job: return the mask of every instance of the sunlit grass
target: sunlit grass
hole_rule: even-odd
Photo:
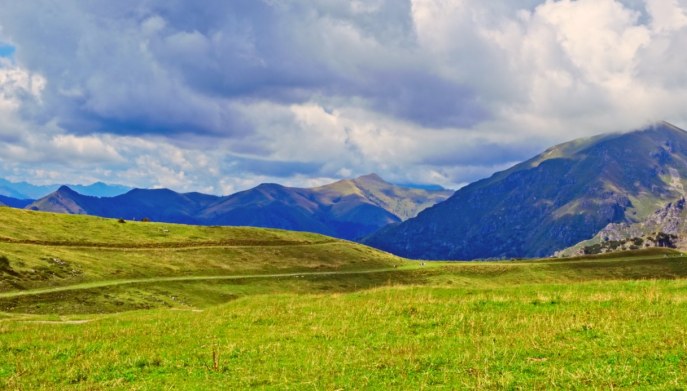
[[[0,322],[1,353],[6,359],[0,366],[0,375],[7,386],[29,389],[77,388],[96,389],[120,388],[227,389],[254,387],[281,389],[398,388],[415,389],[439,387],[452,388],[675,388],[687,382],[686,282],[680,281],[585,282],[571,285],[510,285],[498,288],[460,288],[437,286],[383,286],[369,290],[342,294],[283,294],[251,295],[199,312],[164,310],[137,311],[116,315],[79,317],[92,321],[80,324],[38,323],[36,319]]]
[[[681,389],[687,380],[687,258],[674,251],[655,249],[639,252],[574,259],[471,263],[414,263],[359,245],[315,235],[281,231],[123,223],[110,220],[0,210],[0,237],[6,238],[0,247],[0,280],[4,297],[0,297],[0,388],[26,390],[199,389],[496,389]],[[178,231],[174,239],[157,238],[160,228]],[[294,275],[276,277],[250,276],[295,270]],[[320,271],[358,271],[362,274],[322,275]],[[63,232],[69,224],[86,227],[81,233]],[[192,280],[170,281],[170,276],[195,276]],[[229,244],[236,239],[255,241],[252,245]],[[26,223],[40,226],[19,232]],[[21,297],[12,294],[40,288]]]

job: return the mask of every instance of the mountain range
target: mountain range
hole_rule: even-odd
[[[57,190],[61,185],[54,184],[52,185],[35,185],[25,182],[13,182],[0,178],[0,196],[10,197],[16,199],[37,199],[45,196]],[[90,185],[67,185],[72,189],[84,195],[100,197],[111,197],[126,193],[132,189],[127,186],[106,184],[102,182],[97,182]]]
[[[251,189],[224,197],[194,193],[179,193],[166,189],[136,189],[114,197],[96,197],[84,195],[65,186],[25,207],[33,210],[139,220],[146,218],[155,221],[190,224],[252,226],[315,232],[345,239],[356,240],[368,235],[389,224],[398,223],[415,216],[424,209],[448,198],[453,192],[449,190],[431,190],[403,187],[391,184],[374,174],[352,179],[343,180],[317,188],[294,188],[273,184],[263,184]]]
[[[687,176],[687,132],[668,123],[661,122],[636,131],[576,140],[553,147],[529,160],[460,189],[449,199],[423,211],[417,217],[383,229],[366,239],[365,243],[401,256],[429,259],[458,259],[532,257],[545,256],[591,238],[611,223],[639,223],[667,203],[684,196]]]

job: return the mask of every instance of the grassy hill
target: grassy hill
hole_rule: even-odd
[[[0,355],[0,389],[70,389],[338,389],[350,387],[373,389],[535,389],[566,388],[677,389],[686,382],[687,258],[679,252],[662,248],[578,258],[485,262],[423,263],[407,261],[363,246],[318,235],[265,229],[194,227],[166,224],[120,222],[92,217],[49,214],[0,208]]]
[[[51,287],[106,280],[174,276],[204,276],[270,273],[300,271],[351,270],[391,267],[404,263],[401,259],[360,245],[315,234],[267,229],[236,227],[204,227],[154,223],[128,222],[94,217],[44,213],[0,207],[0,292],[34,288]]]

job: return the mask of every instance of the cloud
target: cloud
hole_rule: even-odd
[[[112,145],[108,145],[101,139],[93,136],[81,137],[73,135],[57,135],[52,140],[55,151],[59,156],[69,156],[75,158],[85,159],[89,161],[104,162],[112,161],[121,162],[123,159]]]
[[[687,97],[687,51],[687,0],[498,0],[486,2],[475,0],[299,0],[117,1],[36,0],[29,3],[0,0],[0,46],[13,48],[11,56],[0,58],[0,174],[17,178],[82,182],[94,179],[143,186],[171,186],[178,189],[223,192],[264,181],[303,184],[374,172],[396,182],[436,183],[455,188],[571,138],[636,128],[660,118],[685,126],[687,115],[682,103]]]

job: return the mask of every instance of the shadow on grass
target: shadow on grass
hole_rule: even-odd
[[[435,270],[424,273],[420,271],[401,271],[344,275],[307,275],[288,277],[257,279],[207,280],[167,282],[141,283],[46,293],[42,294],[0,299],[0,311],[10,313],[43,314],[100,314],[159,308],[201,308],[226,303],[244,296],[260,294],[327,294],[346,293],[392,285],[427,284],[429,275],[441,272]]]
[[[138,283],[0,299],[0,311],[11,313],[46,314],[100,314],[159,308],[203,308],[224,303],[250,295],[271,294],[336,294],[362,291],[387,286],[431,285],[473,289],[494,289],[502,286],[544,284],[570,284],[591,281],[616,280],[639,280],[678,279],[687,278],[687,257],[674,256],[651,258],[642,253],[642,257],[634,257],[566,260],[558,261],[459,263],[421,269],[359,274],[327,275],[304,275],[288,277],[235,279],[231,280],[209,280]]]

